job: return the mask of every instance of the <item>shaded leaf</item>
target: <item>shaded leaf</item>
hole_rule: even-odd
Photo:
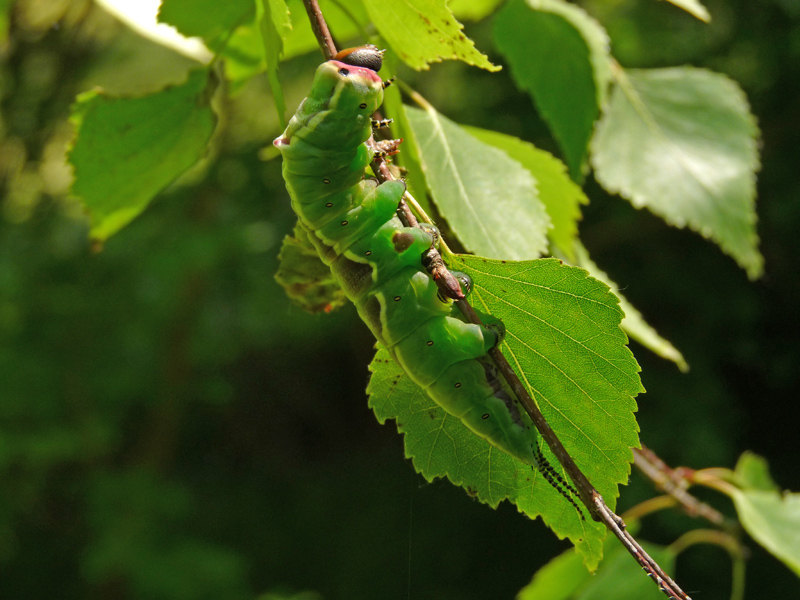
[[[294,236],[286,236],[283,241],[279,256],[280,265],[274,279],[282,286],[289,297],[296,305],[311,313],[330,312],[344,305],[347,301],[345,294],[334,278],[329,267],[322,262],[316,250],[309,240],[307,232],[298,223],[295,227]]]
[[[403,178],[407,185],[407,190],[427,213],[430,207],[427,191],[428,187],[420,160],[420,154],[416,138],[408,117],[406,109],[402,102],[399,86],[390,86],[385,90],[383,107],[384,115],[394,120],[391,126],[391,138],[403,139],[401,150],[393,159],[393,163],[404,168],[406,172]],[[384,56],[382,76],[387,79],[396,74],[399,61],[390,49]]]
[[[262,44],[270,87],[275,103],[281,129],[286,127],[286,120],[285,116],[286,108],[281,85],[278,76],[278,65],[283,49],[283,40],[291,29],[291,24],[285,0],[257,0],[256,7],[256,20],[259,25],[262,40]]]
[[[576,265],[586,269],[592,276],[608,285],[612,291],[619,299],[621,308],[626,315],[621,324],[622,329],[632,338],[659,356],[675,363],[682,372],[688,372],[689,367],[683,356],[670,342],[659,335],[657,331],[646,322],[643,316],[621,293],[618,286],[591,259],[583,245],[575,241]]]
[[[569,600],[593,576],[583,564],[580,555],[574,551],[568,550],[559,555],[537,571],[529,584],[518,593],[517,600]],[[605,551],[600,567],[608,556]],[[605,539],[604,548],[608,543],[610,536]]]
[[[540,199],[551,219],[552,227],[548,232],[548,236],[552,243],[570,258],[574,258],[573,245],[578,233],[578,222],[581,218],[580,205],[590,202],[582,189],[569,178],[564,164],[548,152],[539,149],[527,142],[515,137],[492,131],[470,127],[463,128],[482,141],[502,150],[529,170],[535,179]]]
[[[8,33],[9,16],[8,13],[11,7],[11,0],[0,0],[0,44],[5,43]]]
[[[741,487],[735,489],[732,495],[740,521],[750,536],[785,564],[800,577],[800,493],[781,493],[770,477],[765,459],[749,453],[741,458],[736,468],[736,481]]]
[[[445,0],[364,0],[364,4],[370,17],[383,38],[406,64],[417,70],[427,70],[430,63],[449,59],[458,60],[491,71],[496,71],[501,69],[488,61],[487,57],[476,49],[473,42],[462,33],[463,27],[454,17]]]
[[[757,248],[755,201],[755,172],[759,166],[757,147],[758,130],[743,93],[737,84],[723,75],[700,69],[682,67],[666,69],[629,71],[621,75],[607,111],[602,118],[592,145],[592,160],[597,180],[610,192],[620,194],[638,208],[646,207],[678,228],[686,226],[713,240],[754,278],[762,273],[763,259]]]
[[[431,108],[425,111],[407,107],[409,122],[413,130],[427,182],[438,209],[463,245],[471,251],[493,258],[516,259],[536,258],[547,250],[546,232],[550,226],[550,220],[538,196],[535,182],[529,171],[502,151],[482,143],[463,129]]]
[[[751,489],[767,491],[778,491],[779,488],[770,475],[768,469],[768,463],[764,458],[754,453],[748,451],[743,453],[737,462],[735,473],[736,484],[745,489]]]
[[[470,301],[478,309],[503,320],[507,330],[502,349],[574,460],[613,508],[619,484],[627,481],[632,455],[630,448],[638,445],[634,395],[642,390],[638,375],[638,366],[625,345],[625,334],[618,328],[622,314],[614,297],[605,285],[591,278],[582,269],[567,266],[554,259],[520,262],[496,261],[470,256],[458,256],[450,266],[472,275],[475,285]],[[379,420],[396,419],[399,431],[405,434],[406,453],[427,480],[444,476],[492,507],[507,498],[531,518],[540,514],[557,535],[570,537],[590,568],[599,560],[604,529],[597,523],[580,520],[575,511],[537,472],[490,445],[441,409],[395,365],[383,350],[372,363],[373,376],[369,384],[370,402]]]
[[[582,565],[579,557],[572,551],[565,552],[552,560],[535,574],[530,584],[521,590],[517,596],[517,600],[605,600],[609,598],[616,600],[658,600],[664,597],[656,584],[644,574],[641,568],[614,536],[608,536],[604,542],[603,559],[594,575],[590,574]],[[642,547],[668,574],[674,571],[675,555],[666,547],[644,542]]]
[[[198,161],[204,154],[215,125],[215,117],[209,103],[213,83],[205,69],[192,72],[186,82],[143,97],[110,97],[99,91],[91,91],[80,95],[73,106],[71,119],[77,129],[76,138],[68,155],[76,176],[71,191],[83,202],[91,218],[91,236],[101,242],[118,231],[144,210],[155,195]]]
[[[538,110],[551,129],[563,152],[572,177],[577,181],[582,179],[588,144],[595,123],[606,100],[607,87],[610,80],[608,38],[603,28],[577,6],[558,0],[512,0],[497,14],[494,35],[497,47],[509,62],[511,73],[518,86],[532,96]]]

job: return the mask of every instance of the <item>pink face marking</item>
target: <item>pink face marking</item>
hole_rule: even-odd
[[[331,62],[339,69],[343,68],[348,70],[350,73],[376,83],[381,83],[382,81],[379,75],[374,71],[368,68],[349,65],[336,60],[328,61]]]

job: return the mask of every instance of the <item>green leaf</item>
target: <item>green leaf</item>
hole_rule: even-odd
[[[279,255],[280,266],[275,278],[295,304],[311,313],[330,312],[344,305],[348,301],[343,291],[332,275],[329,267],[322,262],[316,250],[309,240],[307,231],[298,224],[294,228],[294,236],[285,236]]]
[[[689,367],[681,353],[668,341],[659,335],[657,331],[648,324],[642,315],[621,293],[618,286],[590,258],[587,251],[577,240],[574,247],[576,255],[576,265],[586,269],[592,276],[608,285],[612,291],[619,299],[621,308],[625,315],[621,325],[622,329],[632,338],[659,356],[675,363],[682,372],[688,372]]]
[[[203,157],[215,125],[215,117],[209,103],[214,84],[206,70],[196,70],[190,74],[186,82],[143,97],[110,97],[97,90],[81,94],[73,106],[71,119],[78,131],[69,155],[75,178],[71,192],[82,200],[91,218],[91,236],[99,241],[107,239],[143,211],[155,195]]]
[[[646,207],[672,225],[690,228],[715,241],[745,269],[751,278],[757,278],[763,271],[763,259],[757,248],[758,240],[755,230],[755,172],[759,166],[757,146],[758,130],[743,93],[736,83],[722,75],[699,69],[684,67],[666,69],[620,72],[619,84],[614,91],[607,111],[603,116],[592,144],[592,161],[598,181],[610,192],[620,194],[638,208]]]
[[[0,0],[0,44],[5,43],[8,34],[9,12],[11,5],[10,0]]]
[[[217,53],[225,59],[225,77],[237,87],[250,78],[264,72],[267,68],[264,50],[263,38],[259,24],[254,18],[236,27],[228,39],[222,44],[211,46]]]
[[[518,593],[517,600],[568,600],[574,597],[575,592],[593,576],[584,566],[580,556],[572,550],[568,550],[551,560],[543,567],[537,571],[529,584]],[[607,556],[604,551],[604,562]],[[610,538],[606,537],[606,544]]]
[[[608,554],[604,559],[596,575],[583,586],[578,594],[574,596],[575,600],[606,600],[610,598],[617,600],[662,600],[666,597],[655,582],[645,575],[641,567],[617,540],[612,538],[613,547],[607,546]],[[674,572],[675,556],[668,548],[648,543],[642,543],[643,548],[654,561],[668,573]]]
[[[458,60],[491,71],[496,71],[501,69],[488,61],[487,57],[476,49],[473,42],[462,33],[463,27],[454,17],[445,0],[364,0],[364,4],[371,19],[382,36],[400,58],[415,70],[427,70],[430,63],[449,59]]]
[[[369,18],[363,5],[359,2],[349,2],[344,5],[334,0],[319,0],[320,9],[324,15],[329,28],[337,41],[344,43],[359,36],[365,38],[364,29],[369,22]],[[291,15],[292,31],[285,37],[284,44],[283,60],[311,52],[319,52],[319,46],[311,28],[307,14],[301,0],[288,0],[287,4]]]
[[[767,469],[767,462],[762,458],[748,453],[741,458],[736,468],[736,481],[742,488],[736,488],[732,495],[741,523],[750,536],[800,576],[800,493],[781,493],[772,481]]]
[[[658,600],[664,597],[656,584],[642,572],[641,568],[614,536],[608,536],[604,542],[603,559],[596,573],[592,575],[583,567],[579,558],[574,552],[567,551],[552,560],[535,574],[530,584],[523,588],[517,596],[517,600],[605,600],[611,598],[615,600]],[[666,547],[644,542],[642,547],[667,573],[674,572],[675,555]]]
[[[672,4],[684,10],[694,16],[698,19],[707,23],[712,19],[707,9],[697,0],[667,0]]]
[[[495,20],[494,36],[498,50],[507,58],[517,85],[532,96],[539,112],[550,127],[564,154],[572,177],[577,181],[582,179],[588,143],[601,108],[606,102],[607,87],[610,80],[608,38],[603,28],[577,6],[558,0],[511,0],[498,14]]]
[[[534,146],[518,138],[492,131],[470,127],[463,128],[480,140],[502,150],[528,170],[536,180],[539,196],[551,220],[552,226],[548,233],[550,241],[569,257],[574,258],[572,249],[578,233],[578,222],[581,218],[580,205],[590,202],[582,190],[569,178],[564,164],[549,153]]]
[[[291,29],[291,22],[285,0],[257,0],[256,7],[256,20],[259,25],[270,88],[275,102],[281,128],[286,128],[286,108],[283,94],[278,75],[278,66],[283,47],[283,40]]]
[[[503,0],[450,0],[447,5],[456,17],[467,20],[478,21],[490,15]]]
[[[237,26],[252,19],[255,6],[253,0],[227,0],[223,3],[216,0],[163,0],[159,9],[158,16],[159,21],[173,26],[182,34],[187,37],[200,37],[207,43],[211,45],[228,39],[233,29]]]
[[[642,391],[636,362],[625,345],[626,339],[619,326],[622,315],[615,298],[603,284],[587,276],[583,269],[567,266],[554,259],[519,262],[495,261],[479,257],[458,256],[451,266],[472,275],[476,287],[469,299],[476,308],[503,320],[507,330],[502,349],[574,460],[612,508],[620,485],[628,480],[633,447],[639,446],[633,396]],[[539,514],[559,537],[569,536],[591,569],[599,561],[604,530],[598,523],[580,520],[574,509],[533,470],[476,436],[457,419],[444,412],[395,365],[383,350],[372,363],[373,376],[369,384],[370,402],[379,420],[396,419],[399,431],[405,434],[406,453],[425,478],[446,477],[492,507],[507,498],[532,519]]]
[[[313,51],[319,53],[319,46],[310,26],[307,15],[301,0],[289,0],[284,4],[281,0],[277,2],[269,1],[271,25],[267,23],[267,29],[263,32],[265,9],[259,8],[259,17],[254,14],[252,0],[247,0],[252,9],[235,23],[225,36],[219,36],[207,42],[211,49],[226,60],[225,77],[234,83],[236,88],[251,77],[270,70],[275,62],[275,49],[265,50],[265,40],[272,44],[282,40],[282,49],[276,53],[282,61]],[[357,4],[349,4],[346,10],[338,3],[327,0],[319,0],[320,7],[331,30],[337,39],[348,40],[358,35],[367,20],[366,11]],[[281,89],[272,75],[271,84],[274,88]],[[271,62],[267,60],[267,55],[274,57]],[[260,6],[263,0],[257,0]]]
[[[750,489],[766,491],[776,491],[780,490],[769,474],[767,461],[762,457],[753,453],[748,451],[743,453],[737,463],[735,470],[735,479],[738,486],[744,489]]]
[[[524,259],[537,257],[547,250],[546,232],[550,226],[550,220],[538,196],[535,182],[529,171],[502,151],[482,143],[459,126],[430,108],[425,111],[407,107],[407,113],[419,150],[423,169],[431,192],[437,206],[452,230],[468,250],[493,258]]]
[[[385,90],[382,111],[393,120],[391,127],[392,137],[403,139],[400,153],[394,157],[394,163],[406,170],[404,180],[408,187],[408,191],[426,212],[430,212],[430,204],[427,193],[428,187],[420,160],[420,154],[416,138],[408,117],[406,109],[402,102],[399,86],[390,86]],[[389,49],[384,56],[382,76],[388,79],[396,74],[399,61],[394,53]]]

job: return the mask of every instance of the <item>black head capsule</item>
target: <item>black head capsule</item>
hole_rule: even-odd
[[[380,50],[374,45],[369,44],[367,45],[345,49],[333,56],[333,59],[352,66],[367,68],[378,73],[382,66],[383,55],[386,50]]]

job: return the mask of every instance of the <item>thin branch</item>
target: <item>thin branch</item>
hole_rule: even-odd
[[[302,0],[306,9],[312,29],[317,40],[324,57],[325,62],[330,60],[337,52],[333,39],[318,4],[318,0]]]
[[[577,466],[547,422],[529,393],[498,348],[489,351],[492,358],[530,417],[544,440],[577,488],[581,500],[595,519],[602,522],[618,537],[629,552],[669,598],[676,600],[691,600],[626,531],[624,521],[609,509],[601,496]],[[464,297],[459,281],[449,272],[436,249],[432,248],[424,257],[426,266],[444,295],[454,299],[462,312],[469,321],[476,324],[482,324],[477,314]],[[327,60],[337,52],[316,0],[303,0],[312,23],[312,27]],[[401,199],[397,212],[405,226],[419,226],[417,219],[408,207],[405,199]],[[394,179],[383,158],[376,158],[372,164],[375,175],[381,182]],[[374,146],[374,140],[370,139],[369,144]]]
[[[676,499],[669,495],[660,495],[644,501],[625,511],[621,516],[629,521],[641,520],[645,516],[658,511],[674,507],[679,504]]]
[[[618,538],[651,579],[657,584],[660,590],[672,600],[691,600],[689,596],[670,578],[627,531],[624,521],[607,507],[599,493],[595,501],[596,512],[601,515],[601,520]]]
[[[682,474],[685,470],[674,470],[667,465],[651,450],[643,445],[641,449],[634,449],[634,463],[640,470],[644,474],[654,482],[655,486],[675,499],[683,508],[686,513],[693,517],[701,517],[716,525],[727,526],[727,520],[720,512],[707,504],[700,501],[688,492],[689,482]]]

